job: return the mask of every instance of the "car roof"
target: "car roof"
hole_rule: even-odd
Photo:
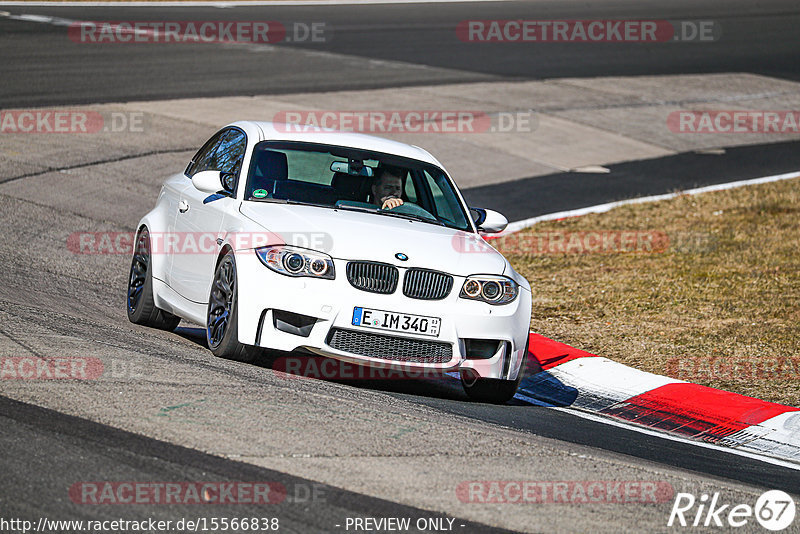
[[[237,126],[246,130],[250,130],[249,126],[254,126],[261,131],[261,140],[278,141],[297,141],[317,143],[369,150],[405,157],[433,164],[443,169],[440,162],[425,150],[419,147],[375,136],[300,125],[277,123],[265,121],[238,121],[228,126]]]

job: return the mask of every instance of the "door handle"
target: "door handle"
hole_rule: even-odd
[[[189,210],[189,203],[184,200],[180,200],[178,208],[180,213],[184,213]]]

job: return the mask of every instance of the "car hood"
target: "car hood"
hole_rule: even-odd
[[[504,274],[508,265],[504,257],[489,245],[478,235],[427,223],[378,214],[308,206],[267,203],[243,202],[240,208],[241,213],[273,236],[272,244],[279,242],[326,252],[336,259],[377,261],[404,267],[419,267],[439,270],[460,276],[475,274]],[[407,261],[398,260],[397,255],[407,255]]]

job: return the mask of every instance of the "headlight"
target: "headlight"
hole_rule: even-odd
[[[297,277],[305,276],[314,278],[335,279],[335,272],[332,258],[326,254],[320,252],[294,247],[282,246],[269,246],[256,249],[255,251],[260,261],[266,266],[272,270],[285,275]]]
[[[518,284],[511,279],[503,276],[483,275],[473,275],[466,279],[461,289],[460,298],[483,301],[495,305],[506,304],[512,302],[516,297],[518,293]]]

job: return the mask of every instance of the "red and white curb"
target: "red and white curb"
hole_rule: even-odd
[[[574,414],[609,424],[624,426],[671,439],[691,442],[706,447],[721,447],[741,455],[758,458],[800,470],[800,409],[641,371],[531,332],[528,360],[539,371],[524,378],[517,395],[518,399],[567,410]],[[800,171],[708,186],[673,193],[637,198],[544,215],[509,224],[504,234],[516,232],[540,222],[606,212],[619,206],[665,200],[684,195],[693,195],[791,179],[800,178]]]
[[[800,464],[800,409],[641,371],[531,332],[529,350],[530,363],[542,370],[524,378],[517,397],[523,400],[531,399],[550,406],[565,407],[700,443],[710,444],[760,456],[767,456]]]

